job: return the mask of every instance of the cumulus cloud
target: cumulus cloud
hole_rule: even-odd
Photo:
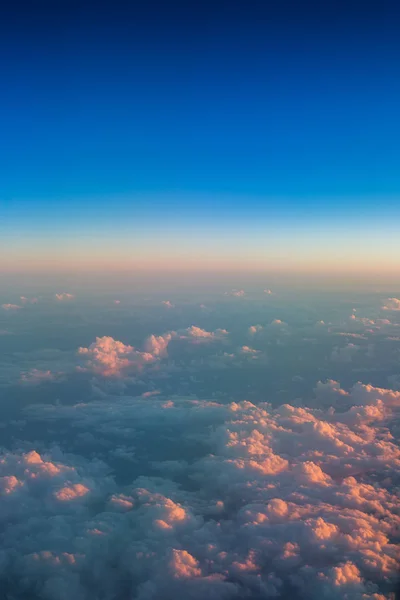
[[[144,351],[137,350],[132,346],[117,340],[109,336],[98,337],[89,347],[82,347],[78,349],[78,356],[82,359],[83,363],[80,369],[88,370],[105,377],[120,377],[135,371],[140,371],[147,365],[151,365],[167,356],[168,346],[172,340],[184,340],[197,343],[206,343],[225,339],[228,334],[226,330],[220,329],[210,332],[195,326],[191,326],[183,330],[167,332],[161,335],[151,335],[145,340]]]
[[[207,331],[196,326],[192,326],[184,330],[177,332],[177,336],[181,339],[191,339],[197,341],[207,341],[220,340],[225,338],[229,333],[224,329],[218,329],[213,332],[211,331]]]
[[[248,332],[251,336],[261,332],[264,329],[263,326],[258,324],[259,325],[254,325],[249,327]]]
[[[382,306],[382,310],[391,311],[400,311],[400,299],[394,298],[388,298]]]
[[[260,351],[258,351],[248,346],[242,346],[240,350],[243,354],[256,354]]]
[[[156,354],[149,352],[140,352],[133,347],[116,340],[109,336],[105,336],[97,339],[88,348],[82,347],[78,349],[78,354],[85,359],[85,368],[106,377],[111,376],[119,376],[129,368],[134,367],[140,369],[145,364],[154,361]],[[155,351],[157,345],[155,342]]]
[[[17,392],[34,400],[3,426],[5,448],[0,453],[0,579],[3,596],[15,600],[87,600],[91,598],[148,600],[262,598],[301,598],[309,600],[388,600],[398,583],[400,513],[398,494],[400,463],[399,433],[400,390],[354,382],[354,363],[375,364],[364,376],[397,387],[397,347],[386,335],[396,327],[396,314],[380,320],[378,306],[363,304],[363,316],[349,315],[348,305],[299,314],[284,307],[290,327],[266,307],[251,306],[252,315],[230,325],[228,311],[220,322],[230,330],[215,329],[220,304],[214,305],[213,314],[201,313],[201,327],[189,324],[200,301],[179,310],[177,330],[169,331],[161,310],[154,329],[148,329],[147,312],[136,333],[122,327],[121,314],[111,310],[113,295],[101,315],[112,314],[104,330],[124,340],[106,336],[83,342],[99,315],[79,329],[63,342],[63,351],[41,350],[33,360],[24,351],[14,363]],[[39,384],[59,380],[63,373],[74,373],[57,399],[61,386]],[[3,340],[3,346],[30,343],[25,335]],[[330,369],[343,381],[315,382]],[[82,402],[81,382],[94,391]],[[321,345],[305,347],[306,338]],[[143,330],[143,343],[133,342]],[[292,399],[292,389],[303,398]]]
[[[279,319],[273,319],[269,324],[265,325],[258,324],[250,326],[247,333],[251,336],[256,336],[254,335],[262,334],[268,337],[268,334],[272,334],[278,332],[287,333],[289,327],[287,323]]]
[[[161,357],[166,356],[167,352],[168,345],[172,339],[176,336],[176,332],[169,332],[165,334],[158,336],[152,335],[146,340],[145,345],[146,352],[150,353],[153,357]]]
[[[288,324],[279,319],[275,319],[271,322],[271,326],[276,327],[286,327],[287,325]]]
[[[74,299],[75,296],[72,294],[65,292],[61,293],[56,293],[55,296],[56,300],[61,301],[66,301]]]
[[[90,461],[79,460],[76,466],[65,455],[6,453],[0,463],[0,471],[5,492],[0,501],[0,511],[5,529],[4,560],[9,594],[18,599],[35,591],[52,600],[62,598],[62,589],[79,598],[107,593],[109,597],[123,597],[128,584],[131,596],[139,599],[212,598],[286,597],[288,588],[293,597],[372,600],[388,599],[397,584],[399,552],[395,533],[400,524],[399,503],[395,485],[400,467],[400,449],[389,429],[400,408],[400,392],[358,384],[348,391],[342,390],[338,382],[330,381],[317,385],[315,404],[320,408],[296,407],[286,404],[273,409],[267,402],[256,405],[247,401],[225,404],[181,398],[113,398],[112,407],[105,400],[72,406],[30,408],[30,418],[55,423],[59,420],[105,444],[123,443],[119,451],[140,457],[140,471],[131,482],[117,483],[95,475],[97,466]],[[141,476],[153,466],[160,475]],[[176,462],[177,449],[186,460]]]

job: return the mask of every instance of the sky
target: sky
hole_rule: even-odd
[[[83,0],[10,2],[0,8],[0,472],[0,599],[8,600],[400,600],[400,178],[398,158],[400,88],[399,5],[392,2],[202,1],[95,2]]]
[[[398,271],[400,252],[398,232],[400,178],[397,159],[399,84],[398,8],[395,3],[283,2],[276,6],[265,2],[221,2],[196,4],[173,1],[144,3],[39,2],[5,6],[1,22],[0,48],[3,90],[0,100],[1,137],[0,146],[0,245],[3,273],[116,272],[233,272],[327,274],[391,280]]]

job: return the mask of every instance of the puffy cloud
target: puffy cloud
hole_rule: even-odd
[[[394,298],[388,298],[382,306],[382,310],[389,311],[400,311],[400,299]]]
[[[175,332],[171,332],[163,335],[158,336],[152,335],[148,338],[145,343],[145,347],[146,351],[155,357],[162,357],[166,355],[169,342],[175,337]]]
[[[146,365],[150,365],[166,357],[168,346],[172,340],[185,340],[200,343],[222,340],[226,339],[228,331],[221,329],[211,332],[195,326],[182,330],[168,332],[162,335],[152,335],[147,338],[144,345],[144,351],[137,350],[133,346],[125,344],[109,336],[98,337],[89,347],[82,347],[78,349],[78,355],[83,361],[83,367],[79,367],[106,377],[119,377],[143,369]]]
[[[0,503],[0,516],[7,505],[5,557],[13,597],[21,597],[17,584],[24,572],[25,595],[32,589],[46,590],[47,598],[59,600],[61,588],[74,589],[76,597],[95,596],[102,590],[115,597],[123,595],[123,584],[128,582],[132,597],[146,599],[185,597],[205,598],[283,597],[288,588],[298,597],[371,600],[386,599],[397,583],[399,552],[394,535],[400,524],[399,503],[395,485],[400,467],[400,449],[387,427],[399,417],[400,392],[359,383],[347,392],[335,381],[317,384],[315,403],[318,408],[297,407],[286,404],[274,409],[268,403],[254,404],[248,401],[226,404],[181,398],[112,398],[112,406],[103,399],[88,404],[34,407],[27,413],[31,418],[71,424],[71,428],[90,434],[107,449],[120,445],[119,456],[136,455],[140,466],[130,482],[124,470],[124,483],[100,485],[93,463],[82,462],[76,468],[67,459],[8,453],[0,464],[4,493]],[[36,516],[35,521],[26,520],[27,512]],[[57,510],[58,521],[48,520]],[[155,467],[163,477],[154,477]],[[151,476],[137,476],[147,471]]]
[[[13,311],[18,310],[22,308],[21,306],[14,304],[10,304],[11,303],[7,304],[2,304],[2,308],[7,311]]]
[[[273,295],[273,292],[269,289],[265,289],[263,290],[266,295]]]
[[[287,335],[289,328],[287,323],[279,319],[273,319],[269,324],[265,325],[258,324],[250,326],[248,330],[248,335],[253,336],[262,334],[264,337],[268,337],[270,335],[276,335],[277,333],[281,333]]]
[[[259,351],[256,350],[248,346],[242,346],[240,350],[241,353],[245,354],[249,354],[253,355],[258,353]]]
[[[384,336],[395,324],[380,318],[376,307],[369,313],[365,305],[365,317],[348,317],[347,307],[300,315],[284,310],[291,328],[268,312],[263,318],[254,306],[252,320],[229,324],[228,313],[223,320],[231,333],[213,328],[220,308],[217,304],[212,317],[203,312],[201,326],[188,326],[184,305],[178,316],[183,328],[168,332],[161,325],[139,345],[105,336],[77,352],[64,351],[52,359],[46,350],[35,363],[23,355],[16,374],[26,386],[58,378],[57,371],[74,371],[78,362],[88,373],[103,376],[92,379],[97,395],[72,406],[76,387],[65,387],[61,401],[51,405],[54,386],[18,391],[35,402],[18,416],[20,424],[3,437],[10,446],[0,454],[0,579],[4,596],[15,599],[36,598],[51,600],[130,597],[139,600],[188,598],[197,599],[294,597],[316,599],[387,600],[397,585],[399,557],[398,534],[400,523],[398,492],[400,465],[399,435],[400,391],[358,383],[343,390],[337,381],[319,382],[312,397],[309,363],[320,353],[322,361],[313,367],[345,372],[344,381],[354,381],[353,365],[346,362],[357,354],[357,365],[372,352],[368,342],[374,333],[374,361],[381,357],[386,370],[370,376],[381,382],[397,369],[389,353],[397,350]],[[305,397],[279,407],[274,389],[269,403],[260,401],[262,386],[254,390],[252,377],[270,377],[277,365],[277,379],[270,383],[289,401],[292,388]],[[195,391],[212,401],[166,394],[166,389]],[[345,347],[335,349],[340,365],[327,361],[333,346],[342,344],[338,335],[348,336]],[[258,399],[232,402],[223,388],[224,379],[229,380],[235,398]],[[236,367],[247,368],[243,396]],[[305,335],[319,341],[320,347],[304,349]],[[286,337],[293,345],[287,353],[276,345]],[[267,352],[273,368],[257,368]],[[212,371],[212,360],[231,369],[225,372]],[[111,309],[114,331],[120,331],[121,320]],[[138,397],[127,396],[127,378]],[[289,389],[277,386],[281,371]],[[281,369],[280,355],[286,355],[286,370]],[[86,381],[88,376],[78,375],[72,383]],[[31,442],[17,442],[26,433]],[[72,400],[64,399],[70,388]],[[44,405],[36,404],[41,393]]]
[[[162,345],[153,335],[154,341],[151,338],[149,344],[153,349],[155,353],[147,352],[140,352],[133,347],[116,340],[109,336],[105,336],[97,339],[88,348],[82,347],[78,349],[78,354],[85,359],[85,368],[90,370],[105,377],[122,375],[124,371],[130,368],[134,368],[139,369],[147,363],[153,362]]]
[[[56,293],[55,296],[56,300],[61,301],[66,301],[74,299],[75,296],[72,294],[65,292],[61,293]]]
[[[196,326],[192,326],[184,330],[181,331],[177,334],[180,339],[190,339],[198,341],[210,341],[224,339],[229,333],[224,329],[218,329],[213,332],[207,331]]]
[[[252,325],[254,326],[250,326],[248,330],[249,335],[254,335],[263,331],[263,329],[264,329],[262,325]]]
[[[279,319],[275,319],[271,322],[271,326],[276,327],[287,327],[287,323]]]

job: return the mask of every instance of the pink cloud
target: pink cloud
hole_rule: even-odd
[[[140,476],[120,485],[101,476],[90,478],[96,466],[77,458],[76,468],[56,450],[57,457],[6,452],[0,462],[0,484],[6,492],[0,497],[0,512],[11,548],[6,547],[9,568],[18,582],[23,575],[26,589],[38,589],[57,578],[62,590],[79,582],[74,595],[96,594],[108,584],[116,598],[124,594],[119,582],[132,581],[132,593],[139,598],[187,598],[280,597],[289,585],[295,597],[385,600],[397,583],[400,552],[393,535],[399,523],[396,481],[400,467],[400,450],[393,437],[400,408],[400,391],[358,384],[344,391],[336,381],[316,385],[315,408],[284,405],[275,408],[265,402],[256,404],[246,401],[227,403],[176,397],[172,399],[116,397],[70,406],[30,407],[37,417],[67,420],[103,442],[108,440],[133,454],[140,448],[141,473],[151,464],[151,476]],[[151,432],[167,435],[168,443],[183,460],[160,459],[160,448]],[[72,534],[54,539],[53,515],[57,515],[56,530]],[[90,503],[94,495],[99,493],[98,502]],[[154,468],[159,468],[159,476],[153,477]],[[181,485],[187,479],[191,486]]]
[[[14,304],[10,304],[11,303],[7,304],[2,304],[2,308],[7,311],[13,311],[18,310],[22,308],[21,306]]]
[[[167,308],[174,308],[174,304],[172,303],[168,300],[164,300],[163,302],[162,300],[162,304]]]
[[[149,352],[140,352],[133,347],[116,340],[109,336],[99,337],[87,348],[82,347],[78,349],[78,354],[86,359],[86,368],[106,377],[115,376],[119,376],[129,368],[140,368],[145,364],[155,360],[155,356]]]
[[[38,301],[38,299],[34,297],[33,298],[29,298],[22,296],[21,295],[20,299],[23,304],[36,304]]]
[[[43,382],[47,382],[54,381],[62,376],[62,373],[54,373],[49,370],[44,371],[42,370],[34,368],[21,374],[21,378],[20,379],[21,383],[31,385],[37,385]]]
[[[57,293],[55,294],[55,298],[59,301],[66,301],[74,299],[75,297],[74,295],[69,293],[64,292],[62,293]]]
[[[394,298],[388,298],[382,306],[382,310],[389,311],[400,311],[400,299]]]

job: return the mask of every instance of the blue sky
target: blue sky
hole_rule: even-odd
[[[12,7],[6,11],[1,33],[4,92],[0,99],[2,138],[0,144],[1,183],[0,196],[3,231],[16,238],[29,229],[31,235],[43,236],[43,230],[57,232],[80,232],[81,240],[98,224],[114,239],[126,217],[125,227],[141,225],[141,234],[169,222],[183,230],[195,222],[206,232],[223,222],[232,224],[232,238],[245,221],[249,237],[252,228],[273,222],[304,228],[335,223],[351,227],[360,219],[372,228],[381,222],[381,229],[398,216],[400,182],[397,145],[400,132],[398,109],[400,94],[398,24],[395,3],[364,4],[362,11],[357,5],[305,3],[301,8],[291,1],[272,8],[266,2],[202,4],[201,9],[174,2],[143,7],[84,3],[57,6],[44,2],[14,14]]]

